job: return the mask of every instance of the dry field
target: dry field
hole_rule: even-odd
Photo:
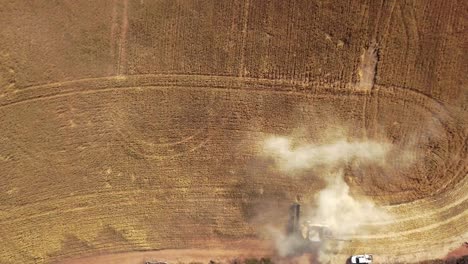
[[[289,1],[237,0],[227,1],[207,0],[153,1],[149,0],[51,1],[47,0],[27,1],[0,0],[0,263],[96,263],[99,259],[74,262],[69,260],[103,254],[168,249],[200,259],[191,249],[205,250],[219,256],[259,256],[271,254],[270,242],[258,234],[258,216],[273,206],[286,214],[288,205],[299,196],[306,204],[326,183],[313,177],[294,180],[270,169],[260,157],[259,142],[271,135],[296,135],[302,142],[326,142],[334,129],[345,128],[350,138],[384,139],[401,148],[410,147],[418,153],[418,162],[389,175],[380,170],[369,170],[362,175],[345,174],[353,195],[370,199],[396,216],[394,220],[371,224],[368,234],[354,236],[335,257],[334,263],[342,263],[353,253],[372,253],[391,261],[431,258],[435,254],[447,254],[468,239],[468,112],[467,1],[389,0],[313,0]],[[131,253],[127,263],[136,263],[152,253]],[[172,254],[155,252],[165,258]],[[286,217],[275,219],[279,223],[286,221]],[[373,65],[375,71],[365,71]]]

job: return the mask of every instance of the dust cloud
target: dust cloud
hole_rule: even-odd
[[[320,191],[316,197],[316,201],[317,207],[312,210],[313,213],[308,217],[312,222],[327,225],[333,232],[335,236],[348,235],[358,232],[362,224],[385,219],[390,217],[386,212],[378,208],[372,201],[363,199],[356,199],[350,195],[350,189],[344,180],[342,171],[327,175],[328,184],[326,188]]]
[[[364,163],[372,163],[383,164],[385,161],[385,157],[390,148],[390,144],[370,141],[364,142],[350,142],[343,139],[330,144],[322,145],[316,145],[310,144],[299,146],[293,149],[290,139],[283,137],[271,137],[265,141],[264,148],[265,155],[274,159],[279,169],[284,172],[289,173],[311,169],[322,169],[326,171],[333,171],[333,169],[338,169],[345,165],[351,161],[356,161]]]
[[[283,257],[296,255],[300,251],[302,246],[303,246],[303,242],[301,238],[297,236],[289,235],[286,234],[277,228],[271,226],[267,226],[266,230],[274,239],[276,249],[279,256]]]
[[[326,225],[332,232],[334,237],[338,239],[342,236],[365,232],[362,225],[374,221],[389,220],[391,216],[372,202],[363,198],[356,198],[351,195],[350,188],[344,179],[344,170],[351,163],[359,169],[359,165],[368,164],[380,166],[386,166],[386,160],[392,148],[391,144],[384,142],[378,142],[369,140],[357,141],[352,141],[344,139],[339,139],[327,144],[294,144],[290,138],[273,136],[265,140],[263,146],[264,155],[272,159],[277,169],[286,175],[292,176],[292,180],[300,180],[294,176],[301,172],[310,173],[318,176],[326,182],[326,187],[316,194],[313,203],[313,208],[308,208],[309,214],[301,217],[304,220],[308,220],[315,224]],[[298,247],[297,237],[288,237],[281,232],[270,228],[270,233],[275,239],[278,253],[282,256],[293,254]],[[329,250],[326,246],[320,248],[318,253],[320,261],[325,261]],[[339,246],[334,245],[334,250],[339,250]]]

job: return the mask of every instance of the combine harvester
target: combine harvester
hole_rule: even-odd
[[[288,240],[293,241],[294,249],[291,254],[293,256],[301,255],[305,253],[310,253],[315,255],[320,251],[329,254],[336,254],[341,247],[340,243],[352,240],[347,240],[336,238],[329,226],[320,223],[313,223],[310,221],[301,222],[300,217],[300,204],[294,202],[289,209],[289,217],[287,227],[287,236]],[[368,254],[358,255],[350,257],[351,263],[372,263],[372,255]]]
[[[319,249],[330,251],[334,248],[338,248],[338,243],[345,240],[334,237],[332,230],[326,224],[313,223],[310,221],[301,222],[300,217],[300,204],[294,203],[290,206],[289,213],[289,217],[287,227],[287,238],[297,241],[297,249],[293,252],[300,254],[308,252],[313,252]]]

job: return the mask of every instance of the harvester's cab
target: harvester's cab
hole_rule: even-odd
[[[293,203],[289,209],[289,217],[286,230],[287,238],[295,241],[295,247],[293,251],[297,254],[307,252],[315,252],[318,250],[322,250],[327,252],[336,253],[341,246],[344,240],[336,238],[329,226],[321,223],[316,223],[309,221],[300,221],[300,205],[297,203]]]
[[[325,241],[331,239],[333,239],[333,235],[331,230],[328,226],[320,224],[315,224],[309,221],[305,221],[307,222],[303,225],[302,234],[305,239],[311,242],[315,242],[317,243]]]
[[[288,236],[292,236],[291,235],[302,238],[306,242],[316,242],[320,243],[330,239],[333,239],[333,235],[331,230],[328,225],[314,223],[310,221],[306,221],[301,223],[300,218],[300,205],[297,203],[295,203],[290,206],[289,213],[289,218],[287,228],[287,232]]]

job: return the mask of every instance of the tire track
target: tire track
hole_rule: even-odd
[[[113,0],[112,6],[111,17],[111,22],[110,43],[110,54],[112,59],[115,60],[115,56],[116,50],[115,52],[116,46],[116,37],[118,25],[117,18],[118,17],[117,10],[117,1],[119,0]],[[112,69],[116,66],[112,65],[110,69],[108,74],[110,75],[115,74],[115,69]],[[118,62],[117,60],[116,65]]]
[[[132,194],[141,194],[143,198],[149,193],[154,193],[158,194],[162,197],[169,197],[168,193],[178,193],[189,188],[185,187],[172,187],[174,188],[164,190],[160,189],[138,189],[121,191],[103,192],[88,194],[76,195],[59,199],[42,201],[29,204],[18,209],[13,209],[9,214],[14,215],[18,214],[17,210],[23,210],[23,214],[32,212],[32,205],[40,207],[47,207],[48,204],[54,204],[58,205],[63,204],[73,204],[74,201],[78,205],[64,210],[53,210],[23,217],[9,218],[0,219],[0,224],[2,225],[15,223],[23,221],[28,221],[32,219],[55,214],[60,214],[70,212],[110,207],[116,207],[128,205],[134,205],[142,203],[142,201],[130,201],[133,200],[139,200],[134,197],[128,196]],[[221,197],[227,197],[224,199],[232,199],[228,196],[232,193],[230,189],[222,186],[216,186],[218,196],[221,194]],[[200,187],[197,189],[193,187],[190,188],[192,192],[201,194],[213,189],[213,186],[207,186],[205,187]],[[219,200],[219,197],[212,197],[212,198],[183,199],[184,202],[194,202],[206,200]],[[96,201],[100,201],[101,202],[91,206],[79,206],[79,204],[87,203],[92,204]],[[125,202],[119,203],[111,202],[110,201],[121,200]],[[148,204],[152,204],[154,201],[145,200]],[[81,201],[84,199],[89,199],[89,202]],[[164,203],[168,201],[162,200],[161,203]],[[2,211],[8,213],[7,209]],[[58,201],[62,203],[54,203]],[[70,202],[66,202],[68,199]]]
[[[114,208],[125,206],[134,206],[138,204],[154,204],[154,202],[149,200],[133,199],[126,196],[127,194],[136,193],[133,189],[132,191],[110,192],[106,195],[102,193],[98,195],[84,195],[80,197],[90,196],[91,197],[95,196],[96,198],[102,195],[105,199],[108,194],[118,194],[119,199],[124,199],[123,202],[117,203],[99,203],[92,206],[73,207],[65,210],[54,210],[32,215],[31,216],[0,221],[2,225],[18,223],[19,222],[30,221],[35,218],[48,217],[55,214],[71,213],[88,210],[92,210],[106,208]],[[373,235],[348,236],[344,236],[343,239],[360,240],[366,241],[371,244],[370,240],[394,238],[404,237],[416,233],[421,233],[439,228],[441,226],[455,222],[459,222],[461,227],[468,219],[468,211],[463,212],[463,213],[443,221],[409,230]],[[208,198],[202,198],[182,199],[186,203],[198,203],[201,201],[220,201],[220,197],[214,197]],[[146,195],[153,192],[156,193],[160,192],[161,195],[165,196],[168,191],[154,190],[138,191]],[[452,223],[449,228],[456,233],[457,232]],[[228,189],[223,189],[224,195],[225,195],[230,193]],[[441,234],[449,235],[452,233],[446,230]],[[70,200],[76,200],[77,196],[69,197]],[[442,232],[425,232],[429,234],[436,234]],[[107,198],[110,200],[115,200],[115,198]],[[176,190],[171,190],[171,192],[176,192]],[[232,197],[223,199],[232,199]]]
[[[168,149],[166,154],[155,154],[154,151],[149,150],[149,153],[144,153],[146,152],[142,149],[148,150],[149,149],[145,148],[138,148],[138,146],[134,146],[135,143],[129,143],[125,145],[125,148],[134,154],[145,158],[152,159],[160,160],[164,159],[168,159],[182,156],[192,152],[194,152],[199,149],[205,145],[210,141],[210,137],[208,137],[203,140],[199,142],[197,142],[195,146],[191,147],[186,148],[188,149],[178,151],[178,152],[171,154],[169,153],[171,153],[173,149]]]
[[[207,78],[198,83],[188,76],[186,80],[180,80],[180,77],[173,81],[172,76],[158,76],[161,82],[158,86],[128,87],[128,82],[134,84],[140,80],[141,76],[132,80],[124,79],[122,83],[120,78],[106,78],[103,85],[87,85],[80,88],[85,90],[71,89],[68,88],[68,91],[57,93],[57,89],[52,89],[55,94],[45,94],[34,97],[34,94],[29,98],[20,99],[1,106],[4,107],[27,102],[80,94],[88,94],[96,92],[105,92],[118,90],[141,89],[159,89],[176,88],[180,89],[189,88],[220,90],[229,90],[230,92],[251,91],[270,93],[274,92],[276,93],[295,94],[308,97],[317,98],[330,98],[346,96],[357,96],[367,98],[367,93],[362,93],[346,90],[336,90],[324,89],[321,91],[310,89],[301,89],[296,86],[280,87],[283,89],[275,89],[282,83],[274,82],[267,82],[257,79],[247,80],[245,84],[236,81],[237,87],[228,88],[230,83],[226,85],[219,85],[219,81],[226,80],[233,81],[240,78]],[[424,109],[439,116],[443,115],[443,109],[434,110],[434,106],[439,106],[433,103],[426,103],[427,98],[422,97],[421,101],[408,99],[408,92],[403,93],[403,97],[399,96],[399,89],[393,88],[388,92],[382,92],[383,98],[394,98],[408,102],[416,102]],[[245,90],[245,87],[253,83],[259,85]],[[109,80],[119,80],[117,85],[113,85]],[[155,84],[151,79],[146,83],[142,83],[145,85]],[[444,123],[448,122],[448,116],[439,122]],[[450,124],[446,124],[446,128],[450,129]],[[446,188],[450,182],[442,186]],[[110,86],[116,86],[116,87],[107,88]]]
[[[319,89],[309,86],[286,84],[281,81],[229,77],[177,75],[147,75],[143,76],[131,76],[124,78],[109,77],[81,80],[31,87],[12,96],[3,98],[0,102],[0,109],[33,102],[78,95],[98,94],[102,92],[129,91],[137,89],[187,89],[205,91],[227,91],[231,92],[279,94],[302,96],[306,98],[342,98],[346,96],[364,98],[370,97],[366,93],[358,92],[345,89],[337,90],[327,88]],[[467,195],[459,197],[451,195],[462,191],[468,181],[463,173],[465,163],[461,160],[454,161],[448,169],[453,170],[453,174],[458,177],[464,177],[460,183],[461,187],[447,192],[447,187],[452,183],[446,183],[442,193],[437,196],[425,198],[389,208],[393,208],[407,218],[400,218],[390,223],[380,223],[384,229],[386,224],[393,224],[397,227],[399,222],[413,220],[417,224],[410,229],[370,236],[353,237],[365,241],[379,239],[392,238],[396,239],[395,245],[405,240],[402,237],[414,234],[427,234],[433,237],[438,236],[445,237],[453,232],[458,232],[456,227],[451,230],[437,230],[441,225],[448,226],[452,223],[457,227],[466,220],[467,212],[460,213],[437,223],[436,217],[443,213],[450,215],[450,210],[466,201]],[[426,95],[396,87],[386,87],[379,91],[379,100],[396,100],[413,105],[419,109],[435,115],[447,131],[451,133],[458,132],[457,128],[444,106]],[[122,196],[123,203],[104,203],[100,205],[68,208],[67,210],[54,210],[26,217],[11,218],[18,215],[18,211],[14,210],[10,212],[8,217],[2,219],[0,223],[7,224],[15,223],[66,212],[78,212],[108,205],[117,206],[131,206],[142,202],[125,200]],[[183,144],[197,138],[196,133],[177,142],[173,142],[162,146],[169,146]],[[449,149],[460,154],[459,158],[463,158],[462,152],[467,142],[463,142],[455,149]],[[58,205],[47,199],[43,205]],[[99,194],[95,197],[104,197],[109,194]],[[56,199],[62,204],[67,205],[66,201]],[[459,139],[466,141],[466,137],[460,135]],[[126,191],[127,194],[135,193],[135,190]],[[72,201],[76,200],[77,196],[68,198]],[[31,212],[31,207],[21,209]],[[147,145],[152,143],[139,142],[139,144]],[[419,212],[414,212],[413,208],[418,208]],[[436,208],[439,203],[442,207]],[[423,220],[428,219],[428,224]],[[198,199],[192,199],[194,203]],[[143,203],[152,204],[147,201]],[[195,146],[194,151],[199,147]]]
[[[395,7],[397,3],[400,0],[393,0],[393,3],[391,4],[390,13],[387,21],[385,24],[383,35],[382,34],[381,40],[389,38],[388,37],[388,35],[391,23],[393,19]],[[383,43],[383,50],[385,47],[385,43]]]
[[[128,0],[123,0],[122,20],[121,33],[119,40],[119,48],[118,69],[118,75],[124,75],[126,72],[126,60],[127,62],[126,55],[127,43],[128,21]]]
[[[250,5],[250,0],[244,0],[244,3],[242,15],[242,39],[240,53],[239,58],[240,56],[240,61],[238,77],[244,77],[245,75],[245,57],[246,45],[248,29],[247,27],[248,25],[248,21]]]

